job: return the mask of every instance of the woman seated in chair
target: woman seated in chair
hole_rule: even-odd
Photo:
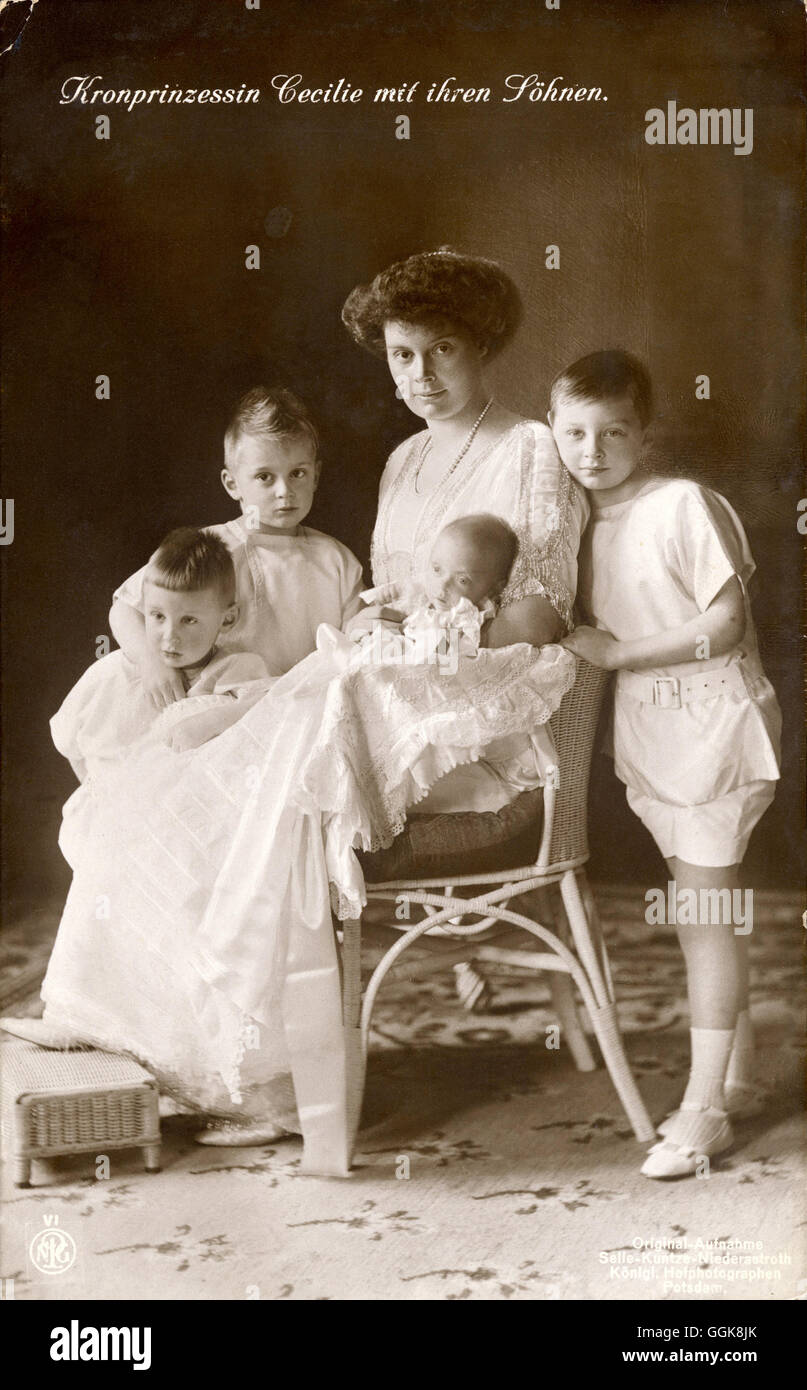
[[[93,844],[76,873],[46,982],[46,1029],[53,1024],[53,1045],[83,1040],[138,1056],[169,1089],[215,1117],[200,1142],[250,1145],[303,1129],[308,1169],[339,1173],[347,1167],[354,1119],[346,1105],[351,1039],[343,1037],[338,965],[328,887],[351,875],[355,843],[388,843],[417,794],[402,796],[378,836],[364,834],[370,815],[365,756],[374,736],[386,756],[391,720],[400,746],[400,714],[422,731],[423,709],[401,700],[389,715],[391,691],[369,677],[354,684],[371,717],[363,723],[358,773],[351,762],[355,747],[343,732],[356,708],[345,710],[328,651],[356,650],[331,628],[321,648],[286,674],[236,724],[200,747],[167,753],[155,744],[106,789]],[[462,515],[492,513],[510,524],[519,542],[518,556],[487,633],[489,651],[479,652],[480,717],[501,698],[501,676],[485,678],[485,669],[528,671],[547,656],[512,644],[542,646],[562,636],[570,624],[579,536],[587,513],[582,492],[561,467],[548,428],[507,411],[487,396],[482,367],[516,327],[520,306],[514,286],[494,264],[442,252],[414,257],[350,296],[345,316],[361,341],[385,346],[392,372],[412,410],[429,426],[394,452],[384,476],[373,559],[375,584],[403,584],[422,572],[437,532]],[[515,792],[490,765],[445,774],[419,810],[499,810]],[[445,730],[446,679],[431,700]],[[409,764],[399,779],[410,790]]]
[[[343,307],[343,320],[357,343],[385,360],[399,395],[425,428],[407,438],[391,454],[382,477],[372,547],[373,584],[404,584],[421,570],[437,531],[456,517],[479,512],[497,513],[513,528],[519,540],[518,557],[494,618],[485,630],[485,644],[496,648],[523,641],[538,646],[560,640],[570,628],[577,581],[577,553],[589,510],[583,491],[562,468],[549,427],[537,420],[525,419],[496,400],[485,381],[486,366],[514,335],[522,313],[517,287],[495,262],[442,250],[414,255],[381,271],[369,285],[355,287]],[[480,845],[467,840],[473,829],[465,820],[465,848],[477,852],[490,837],[490,813],[499,813],[524,787],[506,782],[494,767],[482,760],[448,772],[410,815],[407,830],[373,869],[372,877],[410,877],[426,871],[416,846],[428,843],[437,859],[441,846],[435,841],[433,816],[449,812],[488,812],[479,825]],[[352,620],[349,629],[371,626],[380,616],[372,607]],[[456,846],[444,844],[450,858]]]

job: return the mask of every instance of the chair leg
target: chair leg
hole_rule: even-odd
[[[582,1027],[575,999],[571,978],[565,973],[552,971],[549,976],[553,1007],[561,1026],[561,1033],[568,1045],[577,1069],[584,1072],[595,1070],[597,1065]],[[523,894],[521,910],[533,920],[543,922],[558,935],[558,921],[549,886]]]
[[[347,1123],[350,1151],[352,1155],[359,1126],[363,1104],[366,1073],[366,1052],[363,1042],[361,1029],[357,1026],[345,1029],[345,1083]]]
[[[480,971],[475,961],[462,961],[453,966],[456,993],[464,1008],[469,1012],[483,1012],[489,1007],[492,1000],[492,991],[488,981]]]
[[[341,960],[342,972],[343,1020],[345,1028],[355,1028],[359,1024],[361,1005],[361,918],[344,921]]]
[[[596,1036],[607,1068],[613,1084],[632,1127],[638,1142],[651,1142],[657,1138],[656,1130],[637,1087],[625,1053],[618,1022],[616,1005],[611,1003],[593,1011],[591,1017]]]
[[[609,1074],[638,1141],[648,1142],[656,1138],[656,1132],[637,1087],[628,1063],[619,1029],[616,1006],[610,986],[607,982],[600,967],[599,954],[592,939],[591,928],[575,873],[570,870],[561,879],[561,893],[578,956],[589,980],[596,1002],[596,1007],[590,1011],[592,1024]]]
[[[585,872],[580,875],[579,884],[586,912],[590,925],[591,934],[611,997],[613,997],[613,984],[609,960],[600,917],[595,898]]]
[[[366,1052],[360,1027],[361,1003],[361,918],[344,921],[343,926],[342,963],[343,1018],[345,1041],[345,1079],[347,1124],[351,1153],[358,1129],[363,1102],[366,1071]]]
[[[612,997],[606,985],[592,937],[591,929],[575,872],[569,869],[563,876],[560,882],[561,894],[576,953],[590,982],[597,1005],[603,1006],[611,1002]]]
[[[554,1010],[560,1022],[562,1036],[568,1045],[577,1069],[585,1072],[595,1070],[597,1066],[581,1024],[574,996],[571,979],[566,973],[552,971],[550,975],[550,985]]]

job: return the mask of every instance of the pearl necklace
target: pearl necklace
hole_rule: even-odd
[[[493,403],[493,398],[490,398],[472,427],[460,451],[442,480],[444,483],[451,476],[467,453],[484,419]],[[413,481],[414,494],[420,495],[420,489],[418,483],[421,471],[426,458],[432,447],[432,437],[430,431],[422,446]]]

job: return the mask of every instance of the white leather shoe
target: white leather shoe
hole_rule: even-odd
[[[643,1175],[656,1179],[673,1179],[694,1174],[702,1157],[714,1157],[732,1147],[734,1137],[727,1113],[710,1107],[683,1105],[669,1119],[664,1138],[650,1149],[641,1171]]]
[[[194,1141],[200,1145],[230,1147],[253,1147],[291,1136],[292,1132],[270,1121],[245,1123],[239,1121],[223,1120],[211,1120],[205,1129],[194,1135]]]
[[[725,1109],[730,1119],[741,1120],[753,1117],[763,1112],[769,1099],[769,1094],[764,1088],[750,1083],[724,1083],[723,1091],[725,1100]],[[656,1128],[661,1135],[666,1135],[674,1117],[678,1112],[672,1110]]]

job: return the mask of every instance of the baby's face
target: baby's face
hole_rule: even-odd
[[[437,537],[426,570],[424,586],[428,598],[437,608],[450,608],[463,597],[478,607],[495,590],[499,577],[493,554],[482,547],[476,546],[460,532],[445,531]]]
[[[640,421],[631,397],[626,396],[600,401],[588,401],[561,397],[550,417],[550,423],[559,455],[566,468],[578,482],[596,496],[596,502],[602,505],[621,500],[640,485],[641,478],[629,483],[639,464],[646,432]]]
[[[214,646],[222,624],[232,608],[216,586],[192,592],[185,592],[169,590],[148,579],[144,585],[145,632],[149,648],[158,655],[165,664],[177,669],[198,664],[206,657]]]
[[[238,501],[250,528],[267,534],[294,534],[311,509],[318,478],[318,467],[313,441],[306,433],[285,438],[243,437],[236,447],[235,456],[222,473],[222,481],[229,495]]]

